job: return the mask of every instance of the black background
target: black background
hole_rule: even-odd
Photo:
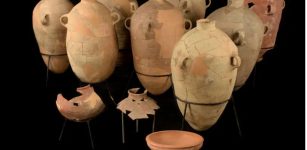
[[[256,65],[256,68],[244,87],[234,94],[237,109],[243,136],[239,136],[231,104],[230,102],[216,125],[204,132],[196,132],[185,123],[185,129],[201,134],[205,139],[203,149],[212,150],[219,149],[278,149],[282,148],[293,149],[303,148],[305,127],[304,122],[304,83],[305,79],[304,64],[305,44],[304,1],[294,1],[286,0],[286,6],[284,10],[275,49],[270,51],[264,56],[264,60]],[[2,70],[4,75],[3,82],[7,83],[2,101],[10,103],[2,105],[3,131],[5,140],[4,144],[13,147],[49,149],[91,149],[87,127],[85,123],[68,122],[61,143],[58,139],[64,118],[58,112],[55,105],[56,95],[62,93],[69,98],[75,95],[74,89],[81,84],[70,69],[60,75],[49,73],[48,85],[46,88],[46,67],[41,58],[32,28],[32,11],[38,0],[31,1],[22,1],[11,4],[8,10],[2,13],[4,22],[10,28],[4,27],[3,30],[8,30],[9,34],[5,36],[4,44],[9,46],[2,51],[9,51],[9,55],[3,54],[4,66]],[[135,133],[135,123],[126,117],[126,144],[121,144],[121,122],[120,113],[107,95],[106,83],[94,84],[95,90],[104,100],[107,106],[107,110],[90,122],[96,149],[148,149],[145,142],[145,136],[150,133],[151,129],[152,118],[140,121],[139,133]],[[181,115],[173,98],[172,90],[160,96],[151,96],[157,101],[161,108],[157,113],[156,130],[180,129],[181,121]],[[118,67],[108,82],[112,94],[118,102],[127,95],[125,90],[132,67],[128,63],[126,67]],[[212,0],[212,6],[207,10],[207,14],[226,4],[226,0]],[[135,75],[129,87],[134,87],[139,85]]]

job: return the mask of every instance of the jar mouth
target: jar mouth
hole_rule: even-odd
[[[146,95],[147,94],[147,90],[146,89],[136,88],[131,88],[133,89],[129,89],[128,92],[129,95],[133,95],[137,96],[137,95],[141,96],[142,95]]]

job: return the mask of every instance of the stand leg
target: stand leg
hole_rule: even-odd
[[[139,128],[138,125],[139,127],[139,122],[140,121],[136,120],[136,133],[138,133]]]
[[[156,116],[154,114],[153,118],[152,131],[153,133],[155,130],[155,124]]]
[[[256,77],[257,63],[254,67],[253,74],[253,79],[252,86],[255,90],[256,86]]]
[[[87,125],[88,127],[89,133],[91,144],[92,149],[94,150],[95,149],[93,140],[92,135],[91,128],[90,127],[90,123],[91,122],[87,121]]]
[[[107,81],[106,83],[106,88],[108,92],[109,98],[111,99],[115,106],[117,106],[117,104],[114,99],[109,88],[109,85]]]
[[[49,73],[50,57],[52,56],[48,56],[48,60],[46,72],[46,80],[45,85],[46,83],[46,89],[48,87]]]
[[[184,113],[183,116],[181,126],[181,130],[184,130],[184,125],[186,113],[187,109],[187,105],[189,104],[185,103]]]
[[[232,96],[231,100],[232,98],[232,104],[234,113],[237,126],[240,138],[241,136],[242,138],[242,134],[240,126],[239,119],[237,114],[237,110],[235,104],[234,98]]]
[[[124,121],[124,115],[125,114],[121,113],[121,117],[122,127],[122,141],[123,145],[125,142],[125,134]]]
[[[59,139],[60,142],[62,140],[62,136],[64,131],[64,129],[66,125],[67,119],[66,118],[63,124],[62,127],[60,134]]]

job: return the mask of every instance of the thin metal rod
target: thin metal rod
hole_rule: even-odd
[[[91,144],[92,149],[94,150],[95,149],[93,140],[92,135],[90,124],[90,121],[87,121],[87,124],[90,138]]]
[[[139,129],[139,122],[137,118],[136,123],[136,133],[138,133]]]
[[[49,74],[49,70],[50,60],[51,56],[48,56],[48,60],[46,72],[46,80],[45,85],[46,83],[46,89],[48,86]]]
[[[154,115],[153,118],[152,131],[153,132],[155,132],[155,125],[156,119],[156,115]]]
[[[117,105],[117,104],[114,99],[109,88],[109,85],[107,81],[106,83],[106,87],[108,91],[108,94],[110,98],[114,104],[116,107]]]
[[[253,78],[252,87],[255,88],[256,88],[256,76],[257,64],[254,66],[253,74]]]
[[[187,109],[187,105],[189,104],[185,103],[184,112],[181,125],[181,130],[184,130],[184,125],[186,113]]]
[[[237,111],[235,104],[235,102],[233,97],[232,95],[232,99],[231,97],[232,101],[233,109],[234,113],[237,126],[240,138],[241,136],[242,138],[242,134],[240,125],[238,116]]]
[[[122,141],[123,145],[125,142],[125,133],[124,120],[124,115],[125,114],[121,113],[121,118],[122,132]]]
[[[65,119],[63,123],[62,128],[60,133],[59,140],[60,142],[62,140],[62,136],[66,125],[67,119]]]

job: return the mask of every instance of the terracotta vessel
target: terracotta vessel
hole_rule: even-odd
[[[204,19],[197,20],[197,27],[186,33],[176,45],[173,53],[171,65],[175,95],[177,98],[177,103],[182,114],[184,114],[185,107],[187,103],[186,115],[185,118],[189,125],[196,130],[201,131],[206,130],[216,123],[223,111],[231,96],[235,82],[237,73],[237,69],[240,65],[240,58],[238,55],[238,49],[229,37],[222,31],[215,26],[215,22]]]
[[[61,25],[59,21],[61,15],[68,13],[72,9],[73,5],[69,0],[41,0],[35,7],[33,11],[33,15],[32,20],[34,33],[43,59],[49,70],[55,73],[62,73],[68,68],[69,64],[67,55],[65,42],[66,40],[66,28]]]
[[[151,115],[155,115],[155,110],[158,109],[159,109],[159,107],[153,99],[147,96],[147,90],[144,90],[146,91],[140,93],[140,88],[133,88],[129,90],[128,91],[128,97],[123,100],[118,104],[117,109],[121,110],[122,112],[126,114],[129,112],[128,116],[133,120],[138,119],[147,119],[149,114]]]
[[[196,21],[205,17],[206,10],[211,4],[211,0],[207,3],[206,0],[166,0],[168,1],[174,5],[174,6],[179,8],[183,11],[185,18],[187,18],[191,20],[193,24],[193,27],[197,26],[196,25]]]
[[[77,89],[77,91],[82,95],[73,98],[70,100],[65,99],[62,95],[63,94],[58,94],[56,102],[56,105],[60,113],[66,118],[70,120],[78,122],[82,122],[87,121],[95,117],[101,113],[104,110],[105,106],[100,97],[97,95],[92,87],[88,85],[89,86],[82,87]]]
[[[204,140],[203,137],[195,133],[186,131],[172,130],[166,130],[164,131],[160,131],[152,133],[146,136],[146,140],[148,147],[152,150],[197,150],[201,149]]]
[[[248,9],[247,5],[244,4],[244,0],[229,0],[227,6],[218,9],[209,15],[208,18],[216,21],[216,26],[226,33],[230,37],[231,37],[234,42],[238,48],[240,57],[242,61],[242,65],[239,68],[235,86],[235,90],[237,90],[244,85],[246,81],[251,73],[257,61],[259,53],[261,49],[261,46],[264,34],[264,25],[260,19],[255,13]]]
[[[106,79],[111,75],[114,70],[116,62],[118,52],[118,48],[116,40],[114,25],[116,23],[120,20],[120,15],[114,12],[112,14],[104,5],[100,3],[95,0],[82,0],[69,13],[62,16],[60,20],[63,25],[67,28],[67,39],[66,43],[69,61],[71,65],[73,71],[82,82],[92,83],[96,83],[102,81]],[[116,18],[116,22],[111,18]]]
[[[126,65],[127,64],[132,63],[132,56],[130,40],[130,34],[129,30],[125,27],[125,20],[130,17],[131,17],[134,11],[138,8],[138,4],[136,0],[96,0],[99,2],[103,4],[112,12],[117,12],[121,17],[120,21],[115,25],[115,28],[119,50],[118,56],[116,64],[118,66]]]
[[[245,3],[250,4],[252,4],[251,5],[250,9],[254,12],[260,17],[263,22],[265,26],[265,35],[263,41],[261,50],[258,58],[258,62],[262,60],[264,54],[269,50],[273,49],[275,45],[276,40],[282,15],[282,10],[284,9],[285,5],[285,1],[283,0],[245,0]]]
[[[171,84],[170,77],[171,72],[170,67],[170,62],[173,49],[176,43],[186,31],[185,26],[185,20],[181,11],[173,6],[165,0],[149,0],[138,8],[133,15],[131,19],[131,37],[134,66],[136,72],[139,79],[142,84],[151,94],[158,95],[163,93],[170,88]]]

